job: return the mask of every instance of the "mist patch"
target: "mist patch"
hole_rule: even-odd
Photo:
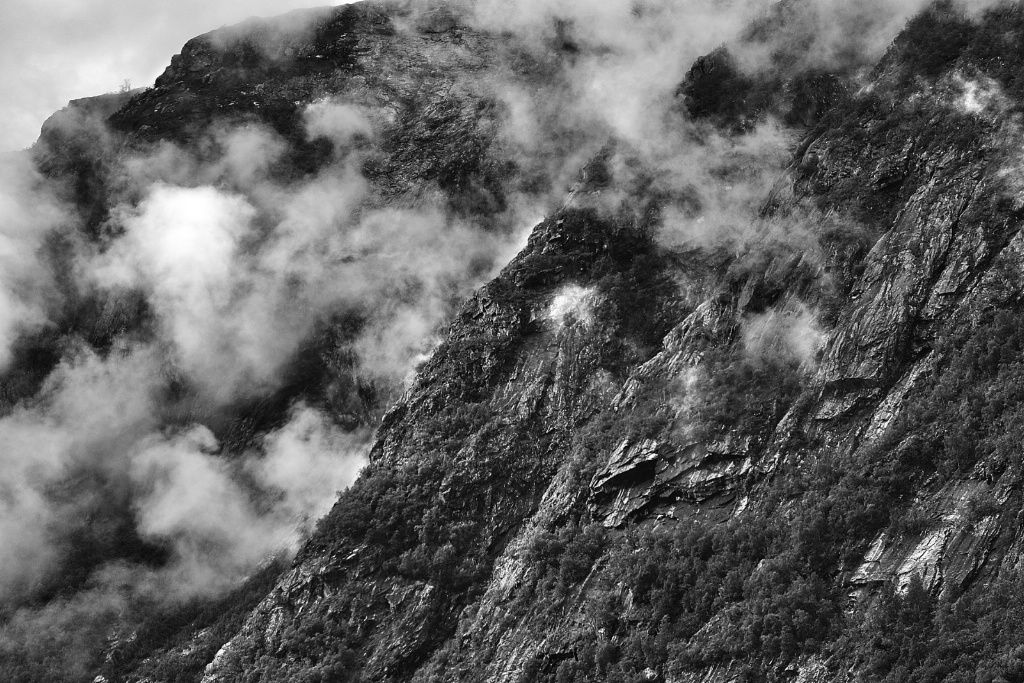
[[[586,328],[592,327],[595,321],[595,311],[600,302],[599,293],[593,288],[585,288],[578,285],[569,285],[562,288],[554,297],[547,311],[547,317],[558,330],[577,325]]]

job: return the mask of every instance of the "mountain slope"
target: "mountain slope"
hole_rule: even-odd
[[[373,109],[361,167],[371,207],[440,200],[448,217],[506,234],[524,196],[549,211],[511,262],[459,306],[446,332],[377,426],[365,469],[322,519],[286,571],[274,564],[224,601],[224,614],[186,614],[167,634],[136,647],[140,631],[111,644],[88,672],[109,681],[439,681],[1024,680],[1021,628],[1020,359],[1024,350],[1018,69],[1024,12],[1015,4],[969,16],[942,2],[913,18],[869,72],[853,62],[828,70],[799,61],[801,42],[771,46],[774,25],[802,32],[806,5],[783,2],[734,42],[696,60],[664,113],[662,150],[603,128],[586,137],[582,159],[562,120],[537,134],[553,146],[525,155],[509,135],[508,81],[551,94],[587,54],[586,36],[563,24],[540,45],[476,27],[448,6],[421,15],[395,6],[363,4],[309,15],[298,33],[261,20],[192,40],[152,90],[135,95],[108,120],[128,146],[170,140],[202,150],[203,131],[226,117],[269,124],[288,144],[273,174],[296,184],[337,162],[337,144],[310,135],[302,104],[328,95]],[[209,410],[248,425],[244,440],[258,440],[297,398],[315,403],[329,381],[356,371],[315,364],[300,383],[280,385],[255,413],[245,405]],[[67,150],[43,134],[41,162],[49,173],[94,178]],[[100,228],[109,183],[77,182],[84,224]],[[562,155],[579,164],[567,189],[547,162]],[[387,394],[350,419],[356,427],[382,413]],[[741,66],[767,44],[775,50],[762,71]],[[766,136],[784,142],[784,163],[778,163]],[[338,337],[324,337],[313,346],[326,354]]]
[[[319,546],[317,539],[347,528],[344,498],[306,551],[318,559],[302,561],[280,595],[262,606],[209,670],[204,680],[232,680],[232,671],[260,671],[253,651],[283,664],[265,668],[267,680],[287,680],[303,669],[309,641],[280,639],[288,625],[387,623],[354,650],[366,653],[366,679],[408,678],[420,658],[415,634],[448,635],[448,641],[412,678],[527,680],[622,673],[685,680],[687,670],[731,678],[740,664],[772,678],[803,653],[814,654],[858,620],[843,613],[844,592],[889,581],[955,597],[985,576],[1013,583],[1018,557],[1016,467],[993,463],[968,435],[928,433],[952,428],[926,412],[943,412],[942,380],[1002,387],[1010,379],[976,371],[952,380],[971,353],[958,345],[1005,344],[996,354],[1016,354],[1014,312],[1019,301],[1016,188],[1006,184],[1006,129],[987,111],[963,112],[946,91],[900,106],[908,87],[889,83],[890,64],[879,73],[877,91],[853,100],[856,108],[828,116],[794,162],[792,184],[772,212],[819,216],[824,264],[792,251],[763,258],[744,274],[708,267],[709,254],[690,254],[692,285],[676,294],[680,320],[666,336],[663,351],[613,375],[604,403],[569,443],[554,437],[563,465],[523,522],[522,512],[504,518],[519,533],[505,548],[481,596],[453,627],[436,618],[463,603],[435,595],[443,583],[429,580],[410,591],[403,570],[362,569],[363,545]],[[738,357],[738,328],[769,309],[785,319],[796,301],[836,307],[814,374],[775,359]],[[691,387],[671,386],[687,366],[704,370],[695,389],[742,393],[717,416],[685,405]],[[378,444],[381,468],[415,461],[423,448],[385,421]],[[840,211],[864,223],[861,252],[841,242],[852,236],[828,231],[829,213]],[[409,402],[429,401],[429,383],[456,364],[441,351],[424,370]],[[596,325],[607,339],[621,329],[597,309],[597,322],[575,321],[576,335],[587,335]],[[523,402],[515,381],[478,379],[474,381]],[[427,515],[410,514],[401,521],[423,537],[430,534]],[[314,574],[324,576],[326,597],[308,603]],[[382,595],[376,619],[361,610],[372,594]],[[846,645],[825,647],[870,660],[873,653]],[[474,482],[473,497],[484,502],[492,495],[486,481]],[[348,593],[352,575],[373,577],[356,590],[357,602]],[[547,419],[548,430],[575,424],[560,413]],[[577,352],[574,374],[587,375],[588,354]],[[326,556],[353,563],[332,572],[321,564]],[[486,427],[459,439],[470,448],[488,433]],[[694,417],[711,423],[703,435],[690,434]],[[449,489],[441,482],[430,489],[443,502]],[[958,436],[961,461],[946,461]],[[502,504],[490,504],[489,515],[504,517]],[[589,284],[573,272],[563,284]],[[550,239],[541,225],[532,240]],[[822,271],[840,276],[824,285]]]

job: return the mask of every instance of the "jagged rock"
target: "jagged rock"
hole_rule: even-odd
[[[992,515],[979,520],[968,520],[968,501],[988,488],[983,483],[967,481],[945,487],[919,504],[929,511],[937,523],[916,537],[891,537],[884,533],[875,539],[860,565],[850,578],[851,585],[857,586],[894,582],[898,591],[905,591],[912,577],[916,576],[929,591],[938,592],[941,588],[960,593],[986,562],[999,532],[996,518]]]
[[[607,487],[616,489],[628,484],[631,479],[647,479],[654,473],[654,465],[659,458],[657,451],[658,445],[656,441],[647,439],[632,445],[628,440],[621,443],[609,457],[608,463],[595,475],[590,485],[592,490],[598,492]]]

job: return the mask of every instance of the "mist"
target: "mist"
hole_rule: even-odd
[[[162,595],[182,598],[213,594],[233,585],[261,562],[282,552],[294,552],[313,520],[327,510],[338,491],[350,485],[365,461],[369,433],[345,433],[308,406],[297,405],[288,424],[265,435],[261,450],[224,459],[217,438],[204,425],[166,427],[166,369],[158,349],[138,346],[104,359],[84,348],[53,371],[38,397],[0,420],[0,439],[3,443],[4,484],[0,594],[8,598],[28,595],[68,558],[67,543],[83,515],[98,514],[103,506],[119,499],[129,510],[140,538],[170,549],[172,558],[160,572],[146,571],[147,579]],[[302,482],[297,472],[312,478]]]
[[[34,169],[28,156],[22,153],[0,154],[0,272],[0,371],[5,370],[11,359],[12,346],[20,335],[38,330],[48,322],[48,304],[52,299],[53,283],[41,253],[48,237],[63,232],[72,224],[66,208]]]

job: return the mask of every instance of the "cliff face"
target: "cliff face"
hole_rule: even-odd
[[[917,680],[926,669],[940,680],[1024,680],[1013,614],[1001,600],[1021,586],[1020,355],[1023,351],[1024,250],[1015,82],[1005,62],[1024,38],[1020,9],[1012,6],[970,20],[943,6],[914,19],[864,83],[840,74],[785,73],[739,101],[712,87],[737,88],[732,64],[721,51],[698,62],[679,91],[680,107],[740,140],[769,113],[801,127],[790,157],[739,240],[667,240],[670,196],[649,183],[616,188],[614,174],[637,162],[611,144],[589,161],[562,205],[533,228],[527,246],[462,305],[441,343],[379,422],[367,465],[267,594],[250,596],[251,612],[187,623],[125,666],[116,644],[99,670],[104,680],[161,681],[177,670],[208,683],[223,681]],[[299,176],[331,162],[331,146],[300,131],[301,105],[328,96],[373,109],[376,137],[362,166],[379,205],[441,193],[453,216],[500,217],[532,178],[497,131],[502,113],[491,97],[495,74],[508,67],[519,80],[550,78],[538,64],[518,60],[513,39],[466,28],[448,12],[411,17],[396,9],[364,4],[319,13],[298,33],[261,20],[190,41],[153,88],[133,97],[109,119],[129,145],[168,139],[188,142],[221,117],[267,122],[292,143],[278,172]],[[935,56],[942,26],[956,28],[957,49]],[[64,153],[44,134],[51,165]],[[820,85],[813,97],[793,84]]]
[[[348,535],[345,516],[356,514],[343,497],[274,595],[263,603],[207,669],[203,681],[231,680],[258,670],[268,680],[286,680],[325,665],[288,631],[319,623],[365,658],[360,675],[368,679],[533,680],[584,668],[605,655],[609,669],[634,634],[660,628],[626,583],[618,554],[643,553],[630,529],[651,528],[655,539],[715,524],[738,536],[778,515],[794,523],[835,524],[819,538],[795,539],[773,529],[753,568],[737,564],[745,589],[714,606],[688,629],[714,655],[690,654],[661,669],[653,652],[635,673],[652,680],[732,680],[757,650],[734,646],[732,629],[770,630],[744,612],[762,580],[794,610],[806,596],[788,596],[794,577],[776,578],[786,542],[815,544],[832,570],[830,590],[849,591],[864,606],[874,588],[890,582],[903,592],[915,575],[929,592],[955,595],[1018,564],[1014,470],[981,476],[981,463],[943,476],[907,468],[908,482],[878,481],[843,490],[850,482],[800,482],[802,468],[823,468],[842,480],[853,468],[862,480],[919,436],[912,414],[946,353],[938,338],[979,325],[994,310],[1012,310],[1020,296],[1019,209],[1005,175],[1007,131],[992,113],[960,111],[940,93],[903,104],[896,85],[889,93],[853,96],[854,111],[836,111],[814,130],[799,151],[770,211],[782,216],[805,212],[828,226],[830,212],[853,214],[866,225],[862,247],[849,249],[837,232],[820,232],[824,264],[797,250],[775,255],[737,276],[736,258],[695,250],[660,268],[683,271],[689,282],[664,289],[664,310],[645,311],[640,327],[658,322],[639,355],[620,365],[601,357],[608,344],[637,328],[616,319],[606,286],[580,268],[545,268],[546,287],[532,289],[522,273],[544,253],[559,259],[573,239],[599,239],[604,227],[595,218],[559,213],[536,228],[526,251],[469,303],[409,393],[384,420],[363,485],[437,467],[424,507],[402,519],[419,538],[413,554],[454,552],[459,561],[486,547],[478,573],[453,589],[435,565],[423,576],[401,561],[394,569],[372,553],[372,533]],[[815,362],[768,364],[763,357],[743,375],[710,357],[743,344],[740,329],[768,309],[794,318],[800,300],[833,307]],[[688,404],[688,391],[709,386],[701,372],[725,374],[742,386],[713,388],[743,394],[721,426],[693,428],[705,416]],[[457,434],[457,456],[440,456],[421,426],[461,405],[473,405],[486,423]],[[822,498],[863,495],[874,499],[855,512],[866,520],[829,520],[831,499],[819,510],[788,487],[815,485]],[[782,645],[762,676],[822,676],[821,665]],[[431,537],[430,515],[455,520],[475,516],[473,532],[454,543]],[[819,604],[805,624],[785,624],[780,635],[803,640],[837,617]],[[584,287],[572,317],[555,319],[560,287]],[[899,529],[894,511],[905,506],[918,515],[915,527]],[[525,301],[510,309],[491,293],[508,287]],[[625,278],[627,291],[652,296],[635,275]],[[501,473],[474,477],[501,453]],[[601,249],[572,257],[572,263],[591,264]],[[606,243],[610,254],[640,247]],[[485,346],[469,354],[463,345],[471,338]],[[850,532],[833,551],[829,536]],[[391,539],[376,552],[399,550]]]

